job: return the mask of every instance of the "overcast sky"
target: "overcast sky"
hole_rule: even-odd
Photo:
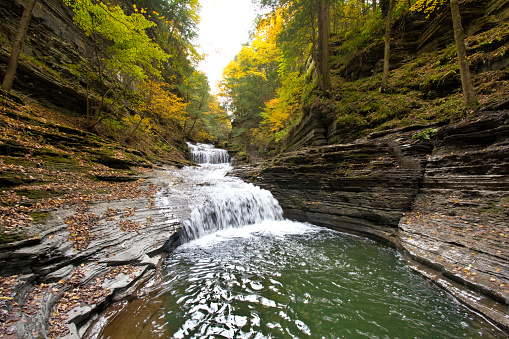
[[[201,22],[199,25],[199,36],[195,43],[201,47],[198,50],[202,53],[207,54],[206,59],[199,65],[199,69],[205,72],[208,78],[213,93],[217,93],[217,83],[221,80],[223,68],[237,55],[241,48],[243,43],[247,43],[249,36],[249,31],[253,29],[254,21],[256,17],[256,9],[251,0],[201,0]]]

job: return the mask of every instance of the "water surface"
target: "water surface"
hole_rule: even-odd
[[[166,260],[160,285],[150,287],[151,291],[136,301],[124,304],[103,319],[101,326],[108,324],[94,336],[104,338],[321,338],[494,338],[499,335],[491,325],[462,306],[449,295],[409,269],[397,252],[372,241],[310,225],[285,221],[268,221],[261,224],[220,231],[181,246]]]

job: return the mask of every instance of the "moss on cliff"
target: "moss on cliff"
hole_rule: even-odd
[[[317,145],[317,139],[323,144],[335,144],[349,142],[374,132],[409,126],[433,124],[448,124],[470,117],[463,108],[460,77],[455,47],[452,43],[432,51],[415,54],[411,46],[406,49],[399,48],[390,76],[388,93],[380,93],[381,74],[377,72],[377,63],[383,56],[383,49],[379,48],[380,42],[375,39],[370,43],[363,40],[363,46],[358,52],[346,57],[344,44],[348,43],[345,37],[335,36],[331,42],[333,63],[332,78],[333,88],[329,96],[322,96],[317,92],[313,93],[314,97],[307,99],[309,103],[301,120],[293,127],[279,147],[282,151],[295,150],[304,146]],[[469,60],[475,88],[482,110],[508,99],[509,83],[509,23],[503,23],[481,33],[470,36],[466,41]],[[405,32],[395,38],[397,43],[405,40]],[[363,74],[362,69],[372,69],[371,74]],[[310,124],[310,120],[320,121],[319,126]],[[403,23],[402,32],[408,28]],[[350,75],[345,73],[345,69],[351,71]]]

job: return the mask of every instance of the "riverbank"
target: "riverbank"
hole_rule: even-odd
[[[90,321],[110,303],[130,295],[141,284],[153,275],[173,240],[172,236],[180,227],[180,220],[187,219],[189,211],[174,201],[175,211],[160,210],[155,200],[157,195],[164,195],[169,173],[166,169],[192,164],[176,151],[158,156],[123,146],[72,126],[72,117],[63,116],[34,102],[27,102],[15,96],[3,93],[0,98],[0,336],[4,338],[57,337],[64,336],[76,338],[82,334]]]
[[[236,174],[271,191],[278,200],[288,218],[374,238],[397,247],[415,269],[428,277],[457,297],[461,301],[509,332],[509,278],[508,233],[509,165],[507,161],[509,153],[508,130],[509,113],[505,111],[486,111],[471,119],[443,127],[436,125],[405,128],[376,133],[347,144],[303,148],[296,151],[284,153],[256,168],[238,170]]]
[[[161,210],[154,199],[158,194],[171,201],[172,196],[165,193],[165,184],[173,180],[168,171],[133,150],[120,147],[65,126],[50,124],[39,115],[25,112],[12,103],[5,107],[1,128],[2,234],[0,248],[1,274],[0,283],[1,333],[8,337],[79,337],[106,306],[133,293],[137,287],[151,277],[173,241],[172,236],[189,216],[189,208],[177,199],[166,204],[175,208]],[[507,135],[507,112],[491,112],[472,120],[445,127],[428,126],[429,130],[416,127],[373,134],[354,143],[312,148],[286,153],[257,169],[237,173],[272,191],[289,218],[376,238],[399,248],[414,268],[507,330],[507,291],[509,271],[507,252]],[[167,165],[183,166],[189,162],[166,159]]]
[[[110,194],[91,204],[81,204],[52,210],[46,222],[46,230],[34,237],[26,240],[0,245],[3,278],[0,278],[2,319],[1,333],[15,337],[61,337],[80,338],[97,314],[110,304],[131,295],[139,286],[153,276],[162,259],[174,243],[176,233],[180,228],[180,220],[187,218],[187,208],[178,208],[180,202],[174,202],[175,210],[170,213],[161,209],[155,202],[156,194],[164,194],[167,171],[156,169],[138,181],[120,186],[123,195],[114,197]]]

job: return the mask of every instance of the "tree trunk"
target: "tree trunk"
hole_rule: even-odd
[[[143,120],[140,115],[140,119],[133,130],[131,132],[125,139],[124,137],[123,143],[129,142],[129,140],[134,134],[141,124]]]
[[[392,17],[394,5],[394,0],[389,0],[388,8],[386,18],[386,24],[384,40],[385,44],[384,51],[384,55],[383,72],[381,85],[380,90],[381,94],[382,93],[386,92],[388,87],[388,83],[390,64],[390,43],[391,33]]]
[[[191,127],[189,131],[189,132],[186,133],[184,128],[184,136],[190,136],[191,133],[194,128],[195,125],[197,121],[198,117],[195,117],[195,118]]]
[[[323,88],[323,79],[321,75],[322,71],[321,70],[321,65],[319,61],[319,48],[316,36],[315,17],[315,12],[314,8],[311,9],[311,13],[312,19],[311,17],[312,35],[312,53],[315,64],[316,73],[318,78],[320,88]]]
[[[330,18],[329,9],[326,0],[321,0],[318,10],[318,26],[319,46],[318,50],[320,67],[319,65],[320,74],[322,81],[322,91],[325,93],[331,90],[330,68],[329,61],[329,50],[330,28]]]
[[[461,17],[459,8],[459,4],[457,0],[450,0],[450,4],[452,17],[453,27],[459,67],[460,71],[465,107],[469,109],[476,110],[478,105],[477,99],[473,87],[466,52],[463,29],[461,22]]]
[[[10,92],[14,79],[22,47],[22,44],[28,28],[28,26],[33,9],[37,0],[27,0],[20,22],[16,36],[13,42],[12,47],[10,58],[7,66],[2,84],[2,87],[5,91]]]

